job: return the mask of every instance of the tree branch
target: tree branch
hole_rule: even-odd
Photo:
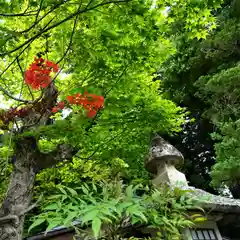
[[[0,85],[0,91],[1,91],[10,98],[16,101],[24,103],[35,103],[35,102],[40,100],[41,98],[34,101],[31,101],[18,98],[13,96],[6,90],[2,87]],[[15,58],[4,70],[0,75],[0,79],[4,73],[12,66],[23,53],[31,44],[34,40],[31,40],[28,44]],[[52,22],[55,17],[53,18],[46,24],[44,28],[45,28]]]
[[[29,43],[15,58],[1,73],[0,75],[0,79],[5,73],[17,60],[17,58],[19,58],[23,53],[30,45],[32,43]]]
[[[17,224],[19,221],[19,217],[16,215],[8,215],[0,218],[0,223],[3,224],[1,223],[6,223],[12,221],[13,221]]]
[[[22,211],[19,215],[8,215],[0,218],[0,224],[5,223],[7,223],[11,221],[14,221],[15,224],[18,224],[19,222],[19,217],[23,216],[37,206],[42,199],[43,199],[43,195],[41,195],[35,203],[30,206],[26,209]]]
[[[122,130],[122,131],[111,138],[103,143],[94,150],[88,157],[85,157],[77,156],[82,159],[89,160],[104,146],[115,139],[123,134],[127,129],[126,128]]]
[[[21,34],[29,32],[32,28],[36,27],[36,25],[42,21],[42,20],[56,9],[62,5],[63,4],[67,2],[68,1],[64,2],[64,1],[62,2],[57,4],[51,9],[41,17],[40,16],[39,20],[36,19],[34,23],[28,28],[22,31],[18,32],[19,33]]]
[[[60,21],[47,28],[43,29],[38,33],[20,45],[14,49],[10,51],[3,53],[0,54],[0,57],[2,57],[10,54],[15,52],[23,47],[29,43],[33,41],[39,37],[44,33],[45,33],[54,28],[64,23],[65,22],[70,20],[79,14],[81,14],[95,9],[96,8],[113,3],[125,3],[130,1],[132,0],[120,0],[118,1],[113,1],[103,2],[92,7],[83,9],[84,10],[79,11],[79,10]]]
[[[7,17],[14,17],[25,16],[29,16],[34,15],[36,14],[32,12],[36,12],[34,11],[36,10],[32,11],[27,12],[27,11],[29,8],[29,1],[28,4],[25,10],[21,13],[0,13],[0,16]]]
[[[30,12],[22,13],[15,13],[17,14],[11,13],[0,13],[0,16],[7,17],[12,17],[27,16],[32,16],[37,14],[33,12],[36,12],[34,11],[28,11]]]
[[[25,10],[21,13],[0,13],[0,16],[7,17],[14,17],[25,16],[29,16],[36,15],[36,10],[28,11],[27,13],[27,11],[29,7],[29,5],[28,5]]]
[[[23,80],[22,82],[21,91],[20,89],[19,99],[21,97],[23,89],[24,81],[24,72],[22,68],[18,57],[17,58],[17,63],[22,75]],[[30,88],[29,85],[27,85],[29,92],[32,98],[33,101],[34,99],[34,97]]]
[[[41,195],[34,204],[31,205],[26,209],[21,212],[20,215],[24,215],[29,212],[33,209],[42,201],[43,197],[43,195]]]
[[[6,71],[12,66],[23,53],[31,44],[31,41],[15,58],[4,70],[0,75],[0,79]],[[5,95],[14,100],[19,102],[26,103],[30,103],[30,101],[18,98],[17,98],[13,96],[6,90],[2,87],[0,85],[0,91],[2,91]]]
[[[104,95],[104,98],[106,98],[109,93],[120,80],[126,71],[129,65],[126,65],[126,66],[123,70],[121,74],[119,76],[114,85],[111,87],[110,88]],[[93,119],[88,127],[87,126],[85,130],[88,131],[95,125],[99,115],[99,110],[96,115]]]
[[[39,3],[39,8],[35,17],[35,21],[34,23],[36,26],[38,19],[38,17],[42,8],[42,6],[43,0],[41,0],[40,5]]]
[[[47,28],[48,25],[52,22],[54,18],[51,19],[40,32],[31,38],[29,39],[24,43],[16,48],[6,53],[4,53],[0,54],[0,56],[4,56],[8,54],[12,53],[27,45],[16,57],[5,69],[0,75],[0,78],[15,62],[31,44],[33,41],[44,33],[57,26],[71,19],[79,14],[92,10],[98,7],[113,3],[129,2],[128,1],[130,0],[120,0],[118,1],[110,1],[101,3],[94,6],[90,8],[86,8],[82,10],[79,10],[66,18],[58,22]],[[32,103],[37,101],[32,101],[31,101],[18,98],[13,96],[6,90],[2,87],[0,85],[0,91],[2,91],[5,95],[14,100],[19,102],[26,103]],[[69,46],[67,49],[66,53],[69,51],[73,36],[74,32],[72,32],[72,33]],[[74,23],[74,28],[75,30],[76,24],[76,20]],[[58,60],[61,61],[62,59]],[[90,5],[89,3],[88,6]],[[39,99],[36,100],[38,101]]]
[[[26,103],[26,104],[30,102],[27,100],[21,99],[13,96],[9,93],[7,93],[9,92],[0,86],[0,91],[2,91],[5,95],[14,100],[20,102]]]
[[[53,151],[49,153],[44,153],[38,152],[38,156],[36,160],[36,165],[37,171],[39,171],[43,169],[50,168],[56,165],[64,160],[68,160],[68,161],[72,160],[72,158],[77,152],[78,151],[71,146],[64,144],[61,145],[58,145],[56,149]]]
[[[58,60],[57,63],[58,64],[65,58],[67,54],[71,47],[73,40],[73,38],[75,31],[77,23],[78,15],[77,15],[74,21],[73,28],[71,34],[69,43],[67,48],[64,54],[61,58],[61,59]]]
[[[109,91],[108,89],[104,95],[104,97],[105,99],[111,90],[112,92],[112,90],[117,83],[119,82],[126,71],[129,65],[130,64],[126,65],[122,72],[119,76],[115,83],[114,84],[114,85],[109,88]]]

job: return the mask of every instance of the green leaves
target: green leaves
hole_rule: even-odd
[[[94,220],[99,213],[99,210],[94,209],[92,210],[91,210],[84,215],[81,219],[83,223],[86,223],[90,221],[93,221],[93,218]]]
[[[30,226],[28,230],[29,233],[33,228],[34,228],[40,225],[47,220],[43,218],[39,218],[35,220]]]
[[[239,159],[240,153],[239,148],[240,150],[240,139],[239,135],[240,129],[240,120],[235,121],[231,121],[224,123],[218,125],[220,129],[220,133],[216,135],[215,133],[215,139],[217,136],[218,141],[215,145],[215,149],[217,157],[216,158],[216,163],[212,169],[211,175],[213,179],[212,182],[213,185],[219,187],[226,185],[230,186],[235,183],[236,179],[238,179],[240,175],[240,163]]]
[[[180,131],[184,112],[172,102],[165,99],[159,87],[161,83],[153,78],[159,67],[173,51],[172,37],[179,31],[200,38],[205,37],[208,25],[213,25],[214,19],[211,15],[211,10],[217,8],[216,4],[198,3],[184,0],[173,1],[171,0],[157,1],[153,8],[151,1],[137,0],[113,4],[99,0],[77,2],[79,1],[41,1],[43,5],[39,8],[38,1],[29,1],[29,5],[20,0],[2,4],[2,12],[21,14],[25,8],[34,15],[3,17],[1,24],[1,34],[6,39],[0,47],[0,72],[5,74],[1,76],[1,86],[6,87],[9,92],[26,100],[38,99],[42,91],[29,92],[27,86],[23,85],[23,73],[36,54],[40,52],[51,61],[58,62],[62,72],[54,81],[59,93],[59,99],[64,99],[67,95],[86,90],[98,94],[96,88],[105,98],[105,106],[94,119],[87,119],[79,107],[67,106],[69,115],[63,117],[60,113],[54,116],[52,124],[41,126],[37,123],[23,133],[24,136],[33,136],[40,140],[39,145],[44,152],[50,152],[58,143],[69,143],[80,150],[71,163],[64,162],[56,168],[43,170],[37,177],[36,195],[43,191],[47,196],[60,191],[55,200],[48,199],[44,217],[49,223],[48,230],[59,224],[68,224],[76,218],[83,219],[83,225],[95,221],[93,225],[95,236],[104,222],[113,222],[116,226],[127,215],[135,221],[148,221],[148,210],[145,209],[147,198],[137,195],[136,190],[133,186],[126,187],[110,184],[99,193],[99,189],[82,182],[99,182],[104,179],[108,180],[119,179],[122,175],[130,183],[148,181],[148,175],[142,163],[147,151],[150,134],[155,132],[164,133],[174,133]],[[10,101],[8,96],[2,96],[7,105],[19,105]],[[24,124],[21,119],[16,119],[16,125],[20,127]]]
[[[131,199],[133,196],[133,186],[131,185],[127,187],[126,190],[126,196]]]
[[[64,220],[60,217],[55,217],[57,218],[51,218],[47,219],[48,225],[47,229],[46,229],[45,233],[46,235],[48,231],[51,230],[56,227],[61,225],[63,221]]]
[[[198,162],[199,166],[203,166],[194,173],[190,172],[187,174],[192,181],[192,184],[209,191],[211,189],[209,185],[209,177],[206,173],[206,169],[211,172],[212,186],[217,187],[234,184],[240,179],[239,164],[238,144],[239,138],[233,133],[239,130],[235,123],[240,117],[240,109],[239,98],[240,94],[239,77],[240,69],[239,60],[240,54],[232,51],[235,47],[235,42],[240,40],[240,23],[236,7],[232,1],[228,2],[224,1],[223,8],[218,10],[214,18],[211,15],[210,9],[205,9],[199,16],[203,15],[207,16],[210,20],[203,31],[198,32],[198,26],[192,28],[192,26],[201,22],[194,22],[194,18],[186,18],[187,24],[190,24],[186,27],[199,38],[203,37],[207,39],[199,41],[187,39],[186,33],[180,34],[176,37],[176,52],[160,67],[163,75],[162,81],[165,87],[165,91],[170,99],[190,109],[194,116],[199,114],[201,116],[199,125],[201,129],[198,134],[194,133],[196,137],[193,140],[191,131],[187,132],[186,137],[186,146],[178,146],[187,154],[193,141],[195,145],[204,146],[202,150],[197,149],[195,157],[192,149],[188,156],[184,156],[187,159],[191,158],[189,164],[185,164],[187,168],[192,169],[190,165],[195,165],[194,161]],[[211,4],[215,9],[219,7],[222,1],[191,1],[193,8],[191,15],[200,10],[206,4]],[[212,128],[216,133],[213,134],[213,142],[209,140],[208,134],[211,134]],[[230,132],[222,125],[233,127],[234,130]],[[201,176],[206,176],[201,180],[196,177],[201,170]],[[215,17],[217,25],[213,23]],[[198,157],[201,150],[202,157]],[[208,133],[204,136],[203,131]],[[209,127],[212,123],[215,126]],[[216,158],[216,164],[213,166]]]
[[[41,223],[46,220],[49,224],[46,231],[59,225],[71,226],[72,222],[75,220],[79,221],[79,226],[74,226],[77,230],[81,232],[81,228],[91,226],[95,238],[98,239],[103,234],[111,236],[117,234],[121,229],[121,223],[124,222],[134,225],[138,223],[143,223],[148,226],[151,226],[162,231],[163,229],[168,233],[169,237],[173,237],[179,235],[179,229],[192,225],[192,221],[186,219],[186,210],[192,207],[192,202],[186,195],[187,191],[179,190],[171,190],[167,188],[155,189],[145,191],[140,195],[136,192],[143,189],[139,186],[135,185],[124,186],[119,181],[112,184],[105,183],[96,186],[91,189],[91,185],[77,188],[74,192],[73,196],[68,196],[59,204],[52,203],[43,209],[43,213],[38,216],[36,222],[32,225],[30,230]],[[202,220],[202,215],[195,215],[193,220]],[[105,230],[101,231],[102,224],[106,226]],[[120,185],[120,191],[115,190]],[[61,192],[62,188],[58,188]],[[107,228],[109,231],[105,232]]]
[[[49,205],[48,205],[43,209],[46,210],[55,210],[59,208],[57,207],[59,207],[57,203],[53,203]]]
[[[199,214],[194,214],[192,215],[191,216],[191,217],[195,223],[199,223],[204,222],[208,219],[207,218],[203,216],[205,215]]]
[[[94,237],[96,237],[96,239],[99,235],[100,230],[101,226],[101,222],[102,223],[100,219],[96,217],[96,218],[93,219],[92,224],[92,229],[94,233]]]
[[[66,219],[64,220],[63,225],[66,226],[71,226],[72,224],[73,219],[75,219],[77,217],[78,213],[77,211],[73,212],[75,211],[68,211],[68,214]],[[78,208],[74,209],[77,210],[77,209]]]

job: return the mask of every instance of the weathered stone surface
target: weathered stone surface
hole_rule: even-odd
[[[181,153],[177,149],[167,142],[162,138],[157,135],[153,138],[150,148],[149,154],[145,164],[146,169],[150,172],[156,175],[152,182],[156,185],[166,182],[169,183],[170,186],[175,187],[177,181],[184,183],[179,185],[179,187],[186,190],[190,190],[189,197],[194,199],[205,209],[225,213],[236,213],[240,214],[240,200],[219,196],[214,195],[204,191],[187,185],[187,181],[184,174],[178,171],[175,166],[183,163],[183,157]]]
[[[174,165],[174,166],[183,164],[184,159],[181,153],[174,147],[158,135],[156,135],[153,139],[151,145],[148,157],[146,160],[145,164],[145,168],[150,172],[154,174],[157,174],[159,166],[163,163],[166,163],[170,165]]]
[[[184,186],[188,185],[185,175],[186,174],[184,174],[176,169],[174,165],[170,165],[166,163],[163,163],[162,165],[158,167],[158,171],[157,175],[152,181],[153,184],[157,186],[162,184],[163,183],[167,183],[172,186]]]
[[[240,200],[236,199],[230,198],[214,195],[203,190],[190,186],[182,187],[182,189],[186,190],[190,190],[189,194],[190,198],[191,198],[195,199],[198,204],[206,210],[208,210],[225,213],[240,213]]]

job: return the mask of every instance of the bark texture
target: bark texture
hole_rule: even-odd
[[[66,159],[70,160],[75,153],[74,149],[66,145],[60,145],[53,151],[49,153],[42,153],[39,151],[35,137],[27,137],[15,140],[15,149],[14,154],[16,158],[13,166],[13,170],[5,199],[0,209],[0,240],[22,240],[23,236],[23,227],[25,214],[31,209],[30,203],[31,203],[36,173],[41,170],[56,165],[57,163]],[[20,130],[20,132],[36,129],[38,126],[45,125],[52,113],[51,110],[56,104],[58,93],[54,83],[52,83],[45,90],[41,101],[36,103],[31,109],[33,110],[23,119],[24,126]]]
[[[16,154],[16,159],[14,167],[5,200],[0,211],[0,240],[21,240],[23,233],[24,216],[31,208],[30,204],[32,199],[32,196],[36,173],[41,170],[54,166],[58,163],[64,160],[71,160],[76,151],[69,146],[65,145],[60,145],[53,151],[49,153],[42,153],[38,150],[36,139],[33,137],[28,137],[17,141],[15,150]]]
[[[16,144],[16,159],[13,170],[7,193],[2,207],[0,211],[0,240],[22,240],[22,235],[24,219],[25,212],[30,205],[36,172],[36,169],[34,159],[36,159],[36,142],[34,138],[27,138],[20,141]]]

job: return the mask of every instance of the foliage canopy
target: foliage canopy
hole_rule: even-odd
[[[217,28],[209,35],[207,39],[198,42],[187,39],[184,34],[180,35],[176,41],[177,52],[169,58],[162,69],[164,73],[163,80],[166,91],[170,99],[187,107],[194,115],[201,114],[201,116],[213,124],[212,130],[215,143],[216,163],[211,170],[212,184],[215,187],[230,186],[228,187],[239,186],[239,175],[238,171],[239,159],[239,147],[237,134],[239,131],[239,88],[239,43],[240,37],[239,32],[239,1],[225,1],[222,9],[215,12],[217,20]],[[209,124],[202,126],[202,131],[209,129]],[[213,165],[213,161],[210,160],[208,170]],[[202,144],[207,144],[207,141],[202,140]],[[234,196],[240,197],[239,193]],[[213,158],[215,153],[212,153]]]
[[[1,36],[0,53],[0,87],[3,111],[9,108],[31,109],[30,113],[22,119],[15,117],[7,125],[3,120],[0,126],[4,134],[1,158],[3,169],[2,181],[7,182],[10,169],[8,160],[11,155],[13,165],[19,164],[24,159],[16,159],[16,150],[25,140],[34,139],[33,153],[37,148],[40,156],[50,156],[58,151],[60,146],[70,146],[77,150],[72,162],[64,161],[58,164],[56,168],[41,167],[35,171],[38,173],[35,188],[35,196],[42,194],[47,195],[56,193],[58,183],[64,183],[69,189],[73,189],[87,179],[88,183],[105,179],[124,178],[127,183],[148,180],[147,174],[143,168],[143,160],[152,133],[171,133],[180,131],[185,111],[169,100],[165,99],[160,86],[162,82],[154,80],[159,67],[175,49],[173,42],[177,34],[184,33],[187,38],[205,38],[207,33],[215,27],[215,17],[210,13],[219,8],[221,1],[169,0],[150,1],[134,0],[103,1],[95,0],[77,2],[73,0],[31,0],[27,1],[19,0],[9,1],[5,0],[0,2],[0,32]],[[25,71],[35,56],[41,57],[57,63],[60,69],[55,75],[51,75],[52,81],[49,85],[33,90],[24,82]],[[84,91],[104,97],[104,107],[92,118],[87,118],[81,106],[68,105],[63,111],[56,113],[51,112],[53,107],[73,95]],[[49,99],[50,106],[42,114],[35,109],[41,103],[48,103]],[[95,220],[96,227],[100,225],[99,220]],[[144,219],[143,214],[137,216]],[[50,93],[51,99],[46,98]],[[12,171],[16,173],[16,167]]]

